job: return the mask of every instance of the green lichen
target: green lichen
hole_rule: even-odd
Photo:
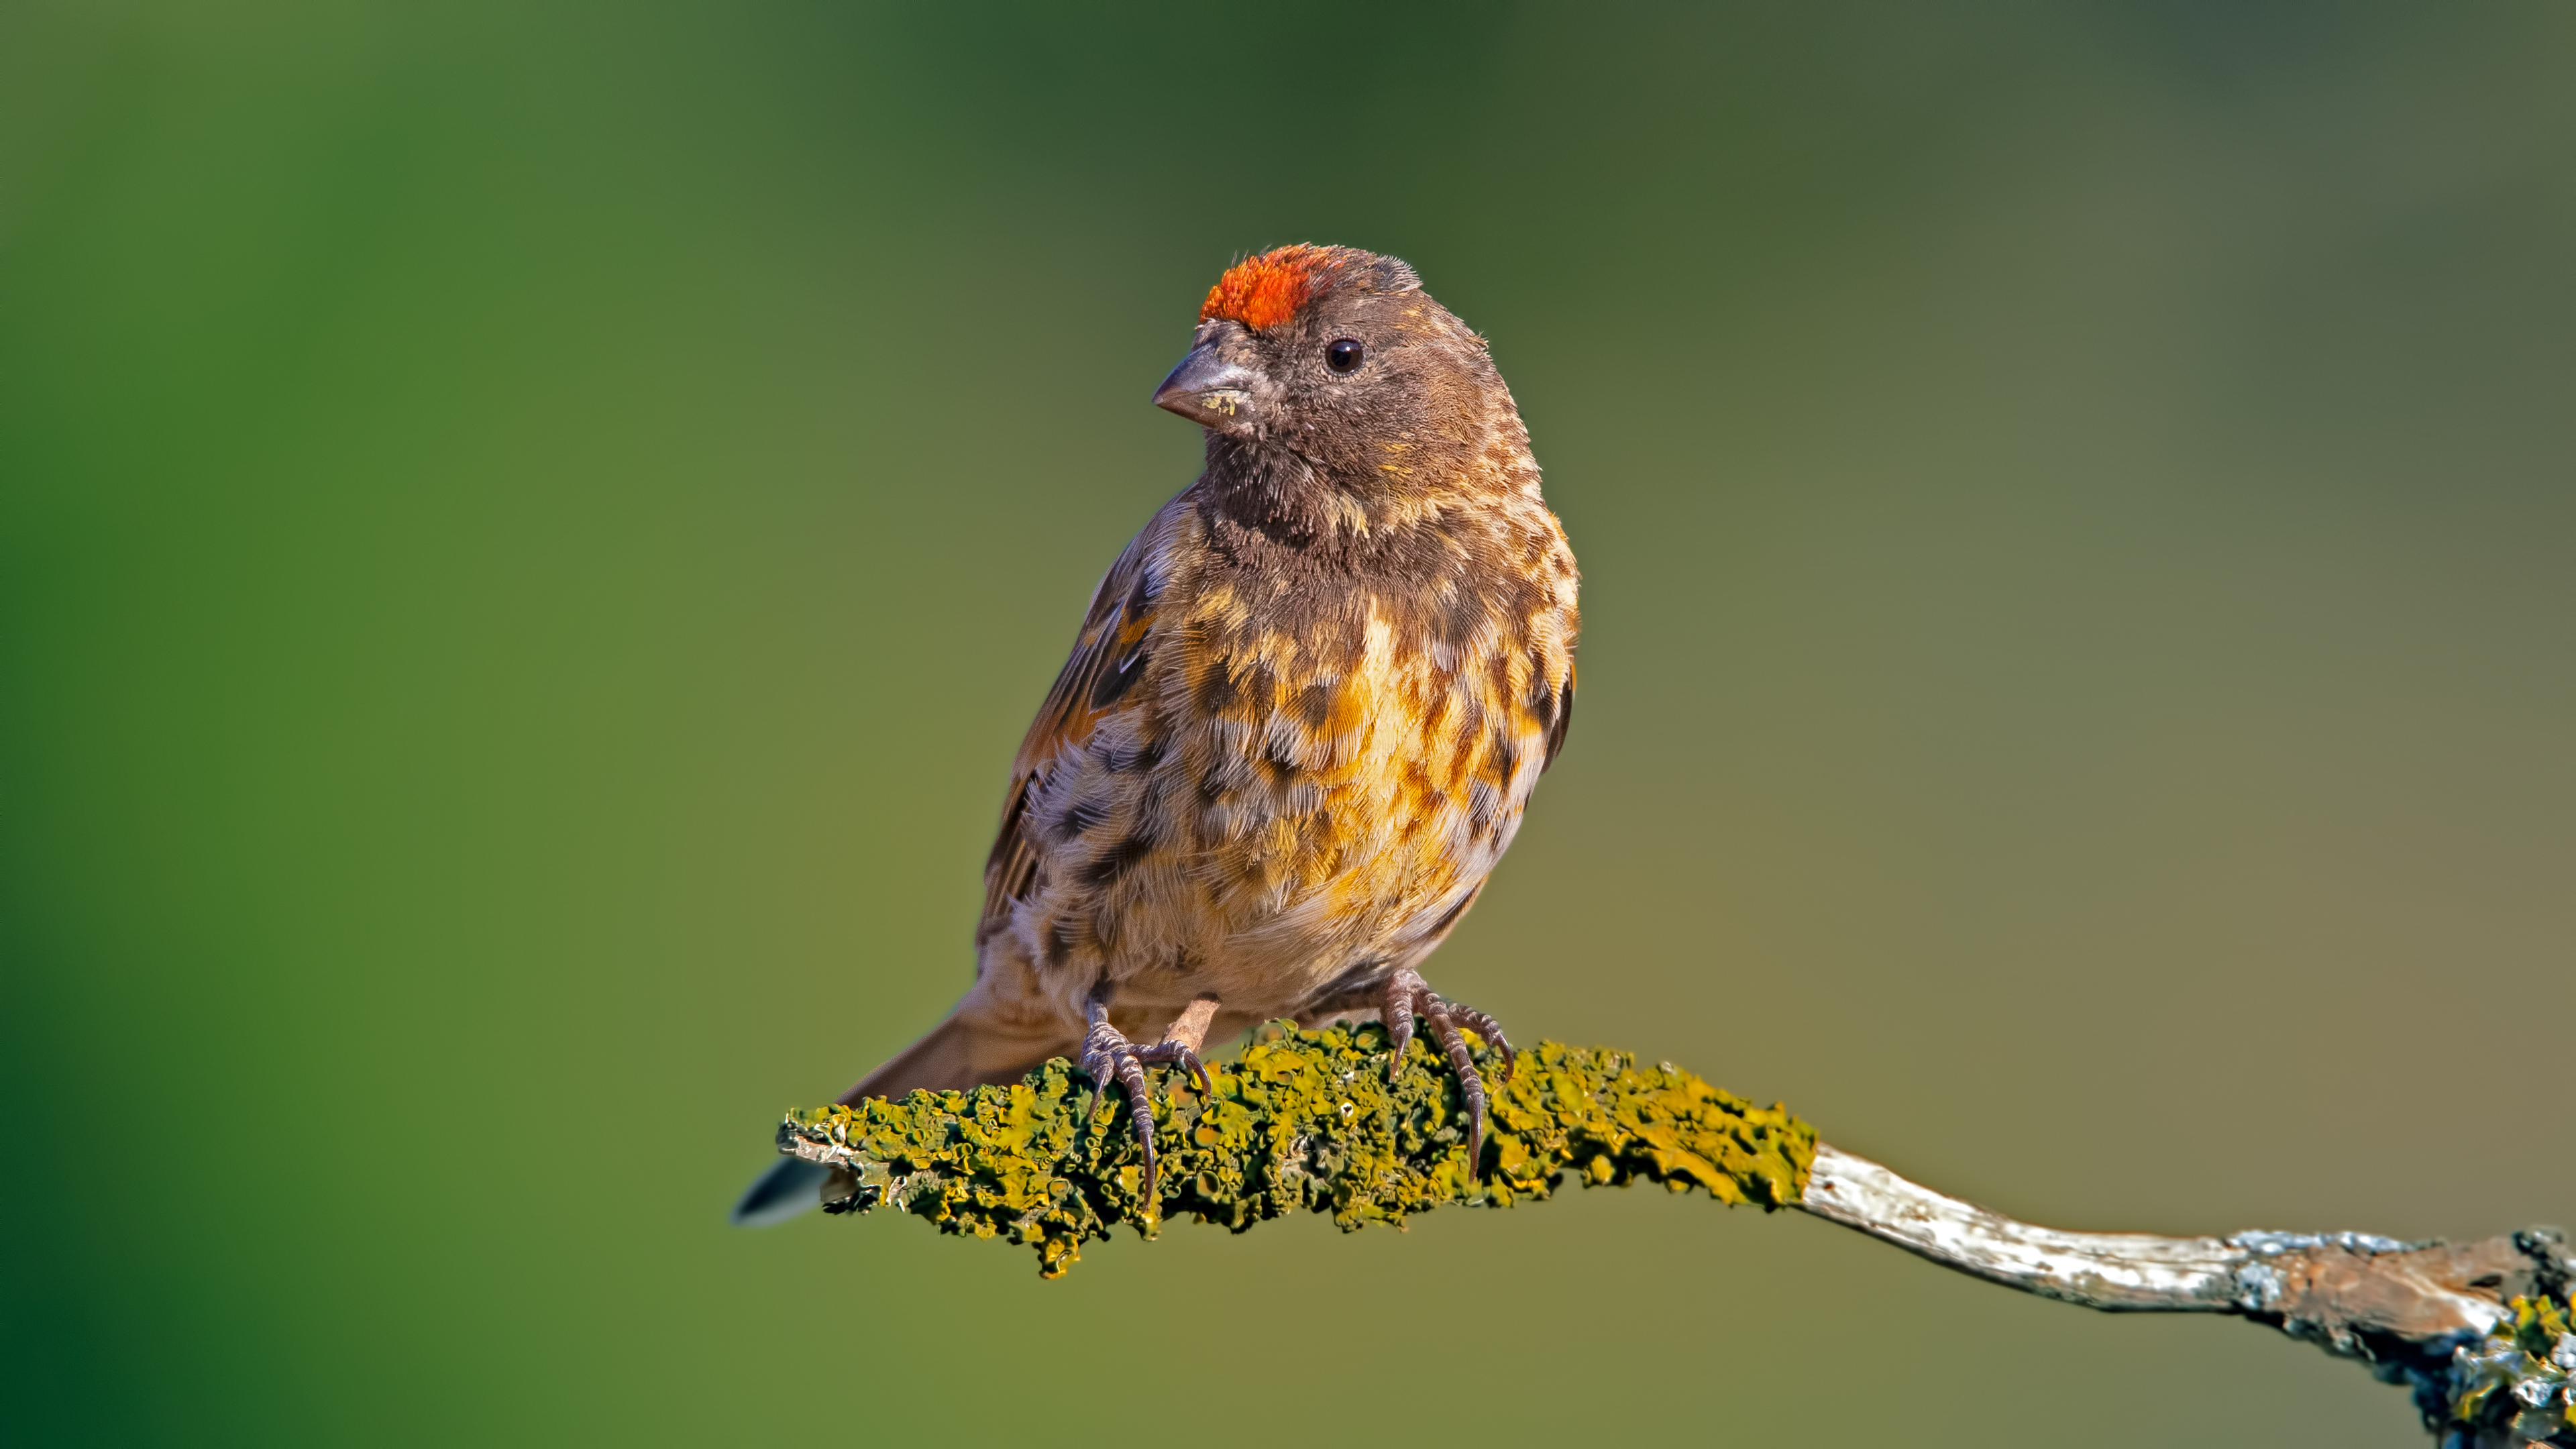
[[[2576,1305],[2549,1295],[2513,1297],[2506,1316],[2478,1343],[2457,1349],[2451,1368],[2451,1420],[2460,1425],[2510,1432],[2518,1443],[2576,1444],[2576,1428],[2569,1422],[2576,1413]]]
[[[1722,1202],[1779,1208],[1799,1201],[1815,1151],[1815,1131],[1780,1107],[1760,1108],[1669,1064],[1643,1068],[1625,1054],[1545,1043],[1521,1053],[1511,1079],[1501,1081],[1497,1054],[1477,1053],[1492,1098],[1481,1164],[1466,1161],[1466,1114],[1454,1075],[1418,1038],[1390,1083],[1386,1032],[1374,1023],[1309,1032],[1279,1022],[1259,1033],[1237,1063],[1212,1065],[1206,1095],[1177,1070],[1153,1073],[1160,1176],[1156,1203],[1141,1201],[1141,1160],[1121,1094],[1113,1089],[1093,1115],[1089,1080],[1058,1058],[1017,1083],[792,1113],[779,1130],[782,1150],[835,1166],[840,1212],[888,1204],[951,1233],[1034,1245],[1043,1277],[1057,1277],[1120,1221],[1151,1238],[1162,1219],[1183,1214],[1239,1230],[1300,1210],[1327,1212],[1346,1231],[1451,1204],[1500,1207],[1551,1196],[1569,1173],[1586,1186],[1654,1180],[1679,1193],[1696,1186]]]

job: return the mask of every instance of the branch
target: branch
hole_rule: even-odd
[[[781,1150],[831,1168],[826,1210],[861,1213],[881,1204],[930,1220],[945,1232],[1032,1245],[1045,1277],[1059,1276],[1119,1221],[1152,1238],[1164,1217],[1183,1214],[1240,1231],[1295,1211],[1329,1212],[1346,1231],[1446,1205],[1506,1207],[1551,1196],[1570,1175],[1585,1187],[1648,1180],[1731,1203],[1794,1208],[1889,1241],[1941,1265],[2020,1290],[2106,1311],[2187,1311],[2243,1315],[2367,1364],[2381,1380],[2410,1384],[2427,1426],[2450,1449],[2576,1444],[2576,1331],[2565,1302],[2571,1269],[2558,1234],[2541,1229],[2455,1246],[2349,1234],[2242,1233],[2224,1238],[2077,1233],[2032,1226],[1938,1193],[1825,1143],[1783,1107],[1760,1108],[1667,1063],[1646,1069],[1624,1054],[1545,1043],[1521,1054],[1507,1080],[1498,1055],[1478,1053],[1493,1099],[1484,1161],[1470,1165],[1455,1078],[1419,1040],[1390,1081],[1384,1029],[1373,1023],[1304,1032],[1282,1023],[1262,1031],[1234,1064],[1212,1065],[1209,1093],[1166,1071],[1155,1094],[1163,1156],[1157,1202],[1140,1201],[1141,1166],[1121,1099],[1091,1100],[1088,1082],[1060,1058],[1012,1085],[791,1113],[778,1132]]]
[[[2384,1382],[2409,1384],[2429,1430],[2454,1446],[2576,1445],[2567,1421],[2576,1347],[2565,1304],[2572,1265],[2556,1232],[2536,1229],[2459,1245],[2405,1242],[2358,1233],[2308,1234],[2248,1231],[2225,1238],[2067,1232],[2026,1224],[1923,1187],[1863,1158],[1820,1143],[1800,1208],[1888,1241],[1946,1267],[2031,1293],[2106,1311],[2216,1312],[2244,1316],[2364,1363]]]

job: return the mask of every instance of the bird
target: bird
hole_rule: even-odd
[[[1098,1094],[1117,1082],[1142,1148],[1144,1199],[1155,1201],[1155,1129],[1143,1067],[1169,1063],[1204,1078],[1204,1043],[1283,1016],[1310,1024],[1376,1013],[1391,1033],[1395,1071],[1419,1022],[1458,1078],[1472,1164],[1481,1152],[1487,1090],[1463,1034],[1473,1030],[1510,1066],[1511,1048],[1497,1021],[1433,993],[1420,968],[1474,904],[1517,831],[1536,783],[1564,746],[1574,704],[1579,572],[1564,530],[1545,502],[1527,431],[1485,340],[1432,298],[1403,260],[1348,247],[1299,243],[1241,258],[1206,293],[1189,349],[1151,399],[1204,429],[1204,470],[1147,521],[1097,585],[1072,650],[1016,753],[986,874],[973,986],[930,1033],[853,1085],[840,1102],[1013,1081],[1056,1055],[1076,1057]],[[731,1220],[754,1226],[790,1218],[833,1190],[824,1168],[784,1156],[736,1204]]]

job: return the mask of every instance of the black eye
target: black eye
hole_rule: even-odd
[[[1365,345],[1356,339],[1342,338],[1330,343],[1324,351],[1328,366],[1333,372],[1346,374],[1357,369],[1365,358]]]

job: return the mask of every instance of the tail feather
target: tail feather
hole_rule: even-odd
[[[1004,1075],[994,1076],[995,1068],[977,1069],[977,1033],[964,1017],[954,1013],[918,1041],[872,1071],[834,1100],[845,1106],[871,1097],[894,1098],[918,1089],[936,1091],[964,1089],[998,1080],[1014,1080],[1028,1068],[1020,1067]]]
[[[729,1224],[740,1227],[766,1227],[796,1217],[819,1203],[819,1191],[829,1172],[823,1165],[783,1154],[751,1184],[729,1214]]]
[[[910,1047],[864,1077],[835,1100],[844,1106],[869,1098],[893,1098],[918,1090],[961,1090],[984,1084],[1014,1081],[1072,1045],[1020,1032],[996,1031],[969,1020],[962,1007]],[[735,1226],[761,1227],[783,1222],[819,1205],[828,1168],[784,1155],[756,1178],[728,1215]]]

